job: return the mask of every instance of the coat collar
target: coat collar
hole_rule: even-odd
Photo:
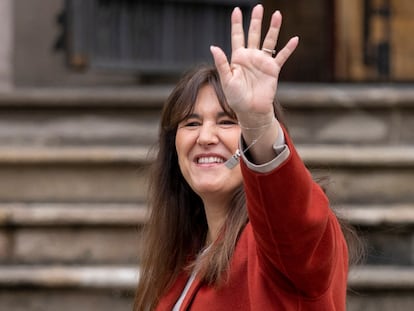
[[[170,289],[168,290],[167,294],[163,296],[156,307],[155,311],[171,311],[182,293],[188,281],[190,276],[186,272],[182,272],[178,277]],[[200,277],[196,276],[187,293],[183,301],[180,311],[188,310],[197,292],[202,284]]]

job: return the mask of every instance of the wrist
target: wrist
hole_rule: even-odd
[[[273,111],[269,112],[271,113],[262,114],[264,113],[257,113],[251,112],[249,113],[237,114],[237,118],[240,126],[242,130],[245,129],[253,131],[254,130],[259,130],[264,127],[271,124],[273,121],[274,123],[275,116]]]
[[[268,162],[276,156],[275,151],[273,148],[274,143],[276,142],[280,134],[281,129],[279,123],[275,117],[273,117],[272,121],[257,128],[245,128],[241,127],[241,134],[244,141],[248,147],[249,154],[253,163],[258,164],[262,164]]]

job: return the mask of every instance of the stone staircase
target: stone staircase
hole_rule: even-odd
[[[135,88],[91,89],[21,89],[0,95],[0,294],[1,310],[130,310],[136,281],[139,276],[139,232],[146,219],[146,170],[152,158],[150,146],[155,141],[161,105],[170,91],[170,86],[145,86]],[[316,176],[330,176],[329,194],[333,203],[341,214],[357,227],[367,244],[366,262],[350,271],[348,310],[414,310],[414,91],[410,85],[309,85],[281,84],[278,99],[285,106],[290,131],[303,158]]]

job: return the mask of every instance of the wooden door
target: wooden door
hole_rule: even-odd
[[[351,81],[414,81],[414,41],[411,37],[414,30],[414,1],[410,0],[335,0],[335,64],[334,75],[336,80]]]

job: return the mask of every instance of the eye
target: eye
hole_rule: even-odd
[[[192,128],[196,127],[201,126],[201,122],[197,120],[193,120],[189,119],[190,120],[186,120],[182,121],[179,127],[183,127]]]
[[[189,121],[191,122],[186,122],[185,125],[187,127],[191,127],[200,126],[201,124],[201,122],[195,121]]]
[[[238,124],[237,120],[230,118],[226,118],[219,120],[218,124],[225,127],[230,127]]]

